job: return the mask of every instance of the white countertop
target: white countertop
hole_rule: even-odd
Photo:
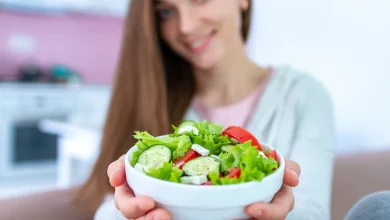
[[[98,156],[100,151],[101,131],[101,127],[95,125],[83,123],[73,123],[71,122],[46,119],[40,121],[39,126],[43,132],[59,135],[57,167],[57,185],[60,189],[83,183],[89,175]]]
[[[66,146],[65,152],[73,157],[83,161],[91,161],[95,160],[99,152],[99,149],[101,137],[101,128],[88,125],[84,124],[84,125],[58,121],[54,120],[44,119],[46,120],[41,120],[39,126],[42,131],[45,132],[58,135],[65,141],[74,143]]]

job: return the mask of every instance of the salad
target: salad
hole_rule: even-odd
[[[174,132],[165,136],[159,137],[155,137],[145,131],[141,132],[137,131],[134,136],[137,141],[136,145],[138,149],[134,152],[130,162],[133,167],[149,176],[167,181],[186,184],[201,185],[222,185],[243,183],[253,181],[260,181],[265,177],[276,171],[279,167],[277,155],[275,150],[264,151],[261,145],[255,137],[249,132],[243,128],[236,126],[230,126],[225,129],[221,126],[207,121],[197,122],[188,120],[183,122],[177,127],[173,126]]]

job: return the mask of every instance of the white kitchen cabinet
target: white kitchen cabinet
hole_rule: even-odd
[[[67,187],[84,181],[92,168],[100,149],[100,136],[110,98],[111,87],[107,86],[89,85],[51,85],[29,84],[0,84],[0,183],[7,181],[8,185],[21,178],[29,178],[33,179],[50,177],[57,178],[55,187]],[[31,124],[31,122],[39,128],[43,133],[56,135],[58,138],[54,147],[57,147],[57,159],[53,161],[43,161],[39,160],[16,164],[13,158],[15,154],[18,145],[14,143],[16,135],[14,127],[21,123]],[[40,150],[28,142],[25,146]],[[0,191],[0,197],[4,194]]]
[[[45,120],[41,121],[40,126],[41,130],[48,133],[59,135],[57,169],[57,187],[62,188],[67,188],[84,182],[88,177],[92,169],[100,150],[101,133],[105,118],[110,98],[110,87],[102,86],[91,86],[77,90],[77,105],[70,116],[67,122],[52,120]]]
[[[46,175],[55,172],[55,147],[55,142],[54,137],[49,137],[40,133],[37,126],[40,120],[50,118],[60,120],[66,120],[71,114],[76,106],[76,90],[71,86],[64,86],[37,84],[4,84],[0,83],[0,179],[7,179],[30,175]]]

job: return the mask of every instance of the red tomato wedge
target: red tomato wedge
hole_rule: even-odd
[[[182,169],[183,165],[187,162],[201,155],[199,154],[195,151],[193,150],[191,150],[189,151],[181,158],[175,161],[173,165],[175,166],[179,166],[180,169]]]
[[[212,185],[212,181],[210,180],[206,182],[201,185]]]
[[[229,168],[228,171],[229,172],[228,177],[231,178],[239,178],[241,174],[241,169],[239,168]]]
[[[278,159],[277,155],[276,150],[271,150],[266,153],[265,154],[266,157],[269,158],[271,157],[272,158],[276,161],[278,161]]]
[[[262,151],[262,148],[258,140],[249,132],[243,128],[242,128],[238,126],[229,126],[231,127],[227,127],[222,133],[222,135],[226,135],[230,138],[232,138],[240,142],[241,143],[243,143],[249,140],[253,141],[252,142],[251,146],[256,146],[259,151]]]

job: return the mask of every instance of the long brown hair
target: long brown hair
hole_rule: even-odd
[[[195,92],[195,83],[191,67],[188,63],[173,52],[162,40],[159,35],[159,21],[154,12],[153,0],[132,0],[125,23],[122,49],[116,76],[114,81],[109,108],[103,132],[103,137],[101,145],[101,151],[93,170],[87,182],[80,188],[77,198],[78,206],[88,211],[94,212],[100,205],[106,194],[113,192],[113,188],[109,184],[106,172],[109,164],[117,159],[128,151],[135,141],[132,136],[134,131],[147,131],[154,135],[162,135],[171,131],[171,125],[177,125],[183,118],[185,113],[189,106]],[[243,39],[246,40],[249,31],[251,14],[251,3],[249,8],[242,13],[242,31]]]

